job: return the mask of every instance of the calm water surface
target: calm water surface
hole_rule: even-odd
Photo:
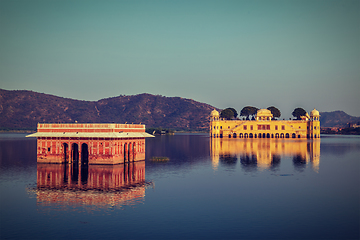
[[[146,140],[146,160],[139,163],[115,166],[90,166],[85,169],[75,169],[69,165],[36,164],[36,140],[25,138],[25,134],[0,134],[0,239],[228,239],[359,239],[360,213],[360,138],[352,136],[323,136],[320,141],[301,140],[233,139],[212,141],[205,135],[189,135],[159,136]],[[151,162],[152,157],[169,157],[169,162]]]

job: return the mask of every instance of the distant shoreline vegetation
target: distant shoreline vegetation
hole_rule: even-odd
[[[355,128],[355,127],[338,128],[336,127],[321,127],[320,132],[321,134],[325,134],[346,135],[360,135],[360,127]],[[208,131],[202,131],[182,130],[184,131],[175,130],[164,128],[146,128],[146,132],[150,134],[157,135],[173,135],[176,133],[208,133]],[[36,129],[16,129],[0,128],[0,133],[32,133],[36,132]]]
[[[329,134],[346,135],[360,135],[360,127],[354,128],[355,127],[338,128],[334,128],[328,127],[330,128],[325,127],[321,127],[320,130],[320,134]]]
[[[146,128],[146,130],[145,131],[150,134],[155,135],[174,135],[175,130],[169,129],[158,127],[160,128]]]
[[[0,133],[32,133],[36,132],[36,129],[31,129],[33,128],[29,129],[28,128],[22,129],[14,129],[4,128],[0,128]]]

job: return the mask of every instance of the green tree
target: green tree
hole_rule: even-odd
[[[222,110],[220,114],[220,117],[223,118],[230,120],[231,119],[235,117],[234,111],[230,108],[225,108],[227,109]],[[236,111],[235,108],[234,110]],[[236,114],[237,116],[237,113]]]
[[[279,118],[281,115],[281,113],[279,109],[273,106],[269,107],[266,109],[270,110],[273,115],[274,118]]]
[[[233,110],[234,116],[235,119],[238,115],[237,111],[233,108],[228,108],[226,109],[230,109],[232,112]]]
[[[296,117],[297,121],[298,119],[299,121],[301,116],[305,116],[306,115],[306,111],[302,108],[295,108],[293,112],[292,113],[293,116]]]
[[[243,108],[240,113],[240,116],[245,116],[248,120],[249,118],[249,116],[255,116],[257,112],[259,109],[255,107],[249,106],[247,106]]]

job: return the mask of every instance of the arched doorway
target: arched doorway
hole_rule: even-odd
[[[78,163],[79,159],[79,152],[78,145],[77,143],[73,143],[72,146],[71,150],[72,154],[72,162],[75,163],[75,162]]]
[[[63,143],[63,153],[64,161],[66,164],[69,160],[68,151],[68,144],[67,143]]]
[[[233,133],[233,138],[236,138],[236,133]]]
[[[289,138],[289,133],[286,133],[285,138]]]
[[[296,134],[294,132],[292,135],[292,138],[296,138]]]
[[[270,138],[270,134],[268,132],[266,136],[268,138]]]
[[[284,138],[284,133],[281,133],[280,136],[280,138]]]
[[[73,183],[77,183],[78,182],[79,172],[79,150],[78,145],[77,143],[73,143],[71,146],[71,160],[72,164],[71,171],[71,179]]]
[[[279,138],[279,134],[277,132],[275,135],[275,138]]]
[[[244,138],[248,138],[248,134],[246,132],[244,135]]]
[[[249,135],[249,138],[253,138],[253,134],[251,132]]]
[[[85,143],[84,142],[81,146],[81,161],[82,165],[87,165],[89,160],[88,159],[89,154],[88,151],[88,145]]]
[[[241,132],[239,135],[239,138],[243,138],[243,134]]]
[[[264,132],[262,136],[264,139],[266,136],[266,134]]]

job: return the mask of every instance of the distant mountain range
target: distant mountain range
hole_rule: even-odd
[[[121,95],[117,97],[108,98],[95,101],[84,101],[65,98],[47,94],[24,90],[16,91],[12,91],[0,89],[0,130],[27,129],[36,129],[38,122],[65,123],[73,122],[106,123],[142,123],[149,127],[155,127],[170,128],[176,130],[208,130],[208,117],[214,107],[207,104],[179,97],[166,97],[158,95],[143,94],[128,96]]]
[[[348,114],[343,111],[334,111],[330,112],[320,112],[320,121],[321,127],[348,127],[349,125],[349,123],[359,123],[360,121],[360,117],[356,117],[348,115]]]
[[[208,117],[213,109],[219,109],[210,105],[192,100],[179,97],[166,97],[158,95],[145,94],[133,95],[129,96],[121,95],[117,97],[108,98],[95,101],[84,101],[65,98],[47,94],[23,90],[16,90],[12,91],[0,89],[0,130],[11,130],[24,129],[35,130],[38,122],[67,123],[71,122],[112,123],[142,123],[149,127],[157,127],[168,128],[176,130],[191,130],[204,131],[208,130]],[[321,127],[344,127],[350,122],[360,122],[360,117],[353,117],[341,111],[333,112],[321,112]]]

